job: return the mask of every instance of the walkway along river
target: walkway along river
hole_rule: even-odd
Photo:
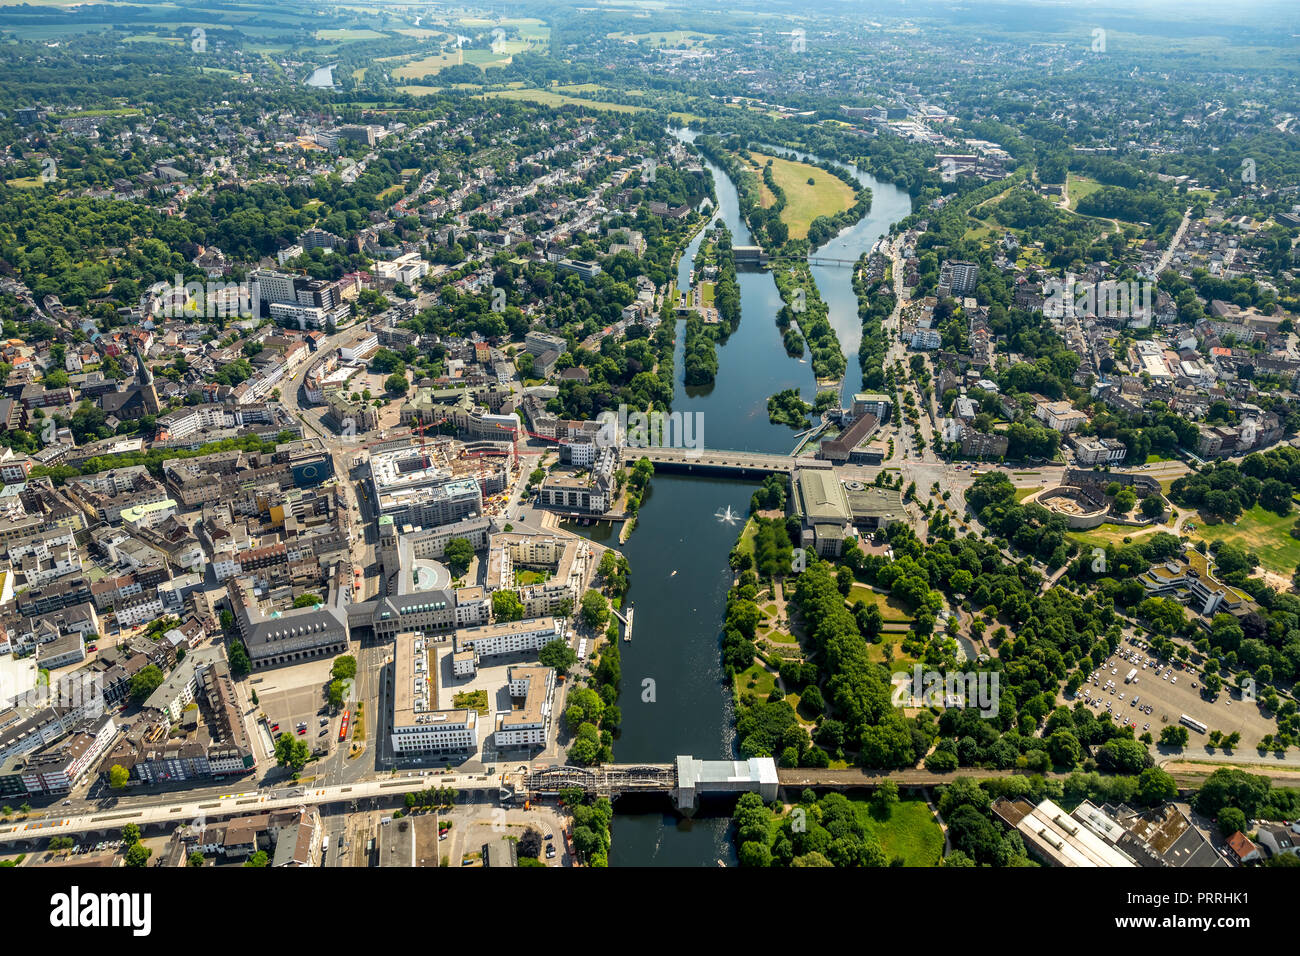
[[[623,549],[631,564],[630,600],[637,606],[634,640],[622,644],[622,730],[614,748],[618,763],[667,762],[682,753],[710,760],[736,756],[730,686],[724,683],[720,655],[720,627],[731,577],[726,559],[740,532],[755,483],[660,474],[653,478],[636,530]],[[766,397],[784,388],[798,387],[810,403],[817,394],[811,366],[786,355],[775,320],[782,301],[768,272],[739,273],[742,313],[738,330],[718,349],[719,371],[712,387],[687,390],[682,381],[683,322],[678,326],[674,411],[703,414],[705,447],[786,453],[794,446],[794,431],[767,422]],[[614,825],[610,865],[711,865],[736,863],[725,816],[703,816],[689,821],[661,808],[637,808],[621,800]],[[872,212],[822,249],[827,256],[854,259],[911,210],[907,194],[860,173],[876,197]],[[860,381],[856,360],[859,331],[850,268],[813,270],[850,364],[846,388],[855,392]],[[715,215],[726,223],[737,246],[751,242],[750,232],[740,218],[735,187],[721,170],[709,163],[719,200]],[[687,249],[679,266],[679,287],[686,287],[699,237]],[[695,138],[691,131],[676,131],[684,141]],[[742,517],[727,521],[727,507]]]

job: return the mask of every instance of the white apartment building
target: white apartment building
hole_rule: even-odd
[[[252,271],[249,277],[251,282],[256,284],[258,296],[261,300],[270,303],[297,303],[294,275],[262,269]]]
[[[128,603],[119,604],[114,606],[114,616],[120,626],[131,627],[156,620],[164,614],[164,607],[161,599],[155,592],[152,596],[138,598]]]
[[[339,351],[340,358],[345,362],[360,362],[379,348],[378,336],[376,332],[370,331],[361,331],[352,340],[340,346]]]
[[[439,709],[438,702],[435,646],[435,642],[427,639],[422,632],[407,632],[397,635],[394,661],[393,718],[390,736],[394,752],[402,754],[426,753],[471,752],[477,749],[477,712],[471,709]]]
[[[375,270],[382,277],[389,278],[407,285],[412,285],[428,274],[429,266],[417,252],[408,253],[390,261],[379,261],[375,263]]]
[[[537,666],[510,667],[508,671],[508,686],[511,698],[524,700],[522,709],[498,714],[497,725],[493,740],[497,749],[542,746],[546,745],[552,710],[555,672],[552,668]]]
[[[565,635],[562,620],[552,617],[543,617],[460,629],[455,633],[455,650],[474,650],[480,657],[539,650],[552,640],[563,639]]]
[[[1083,412],[1076,410],[1068,401],[1039,402],[1035,409],[1035,416],[1046,423],[1050,427],[1059,432],[1068,433],[1073,431],[1087,421],[1087,417]]]

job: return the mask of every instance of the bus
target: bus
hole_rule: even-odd
[[[345,742],[347,738],[350,718],[350,711],[345,711],[342,718],[339,735],[338,742]]]
[[[1185,714],[1180,715],[1180,723],[1189,728],[1199,733],[1204,734],[1209,730],[1205,724]]]

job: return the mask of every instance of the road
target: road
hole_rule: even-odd
[[[205,796],[187,790],[182,800],[174,795],[134,800],[128,805],[64,816],[56,814],[17,822],[0,828],[0,842],[19,842],[75,833],[99,832],[114,833],[127,823],[134,823],[142,828],[150,826],[171,826],[200,819],[211,820],[230,816],[310,805],[352,804],[365,800],[387,803],[402,799],[407,792],[434,786],[449,786],[461,791],[475,791],[481,800],[483,792],[499,793],[500,777],[496,775],[438,774],[426,771],[386,777],[382,779],[330,786],[294,785],[234,792],[227,791],[218,796]]]
[[[1168,266],[1171,259],[1189,224],[1192,207],[1188,206],[1184,214],[1182,220],[1167,249],[1162,255],[1155,268],[1156,276],[1160,275]]]

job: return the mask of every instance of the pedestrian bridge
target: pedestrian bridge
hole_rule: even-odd
[[[530,795],[554,795],[563,790],[576,788],[611,799],[631,793],[669,793],[677,809],[688,812],[697,808],[700,796],[758,792],[766,803],[777,799],[779,781],[773,758],[751,758],[747,760],[702,760],[689,756],[678,756],[673,764],[624,765],[615,764],[589,768],[569,766],[558,766],[529,772],[524,778],[525,788]]]

